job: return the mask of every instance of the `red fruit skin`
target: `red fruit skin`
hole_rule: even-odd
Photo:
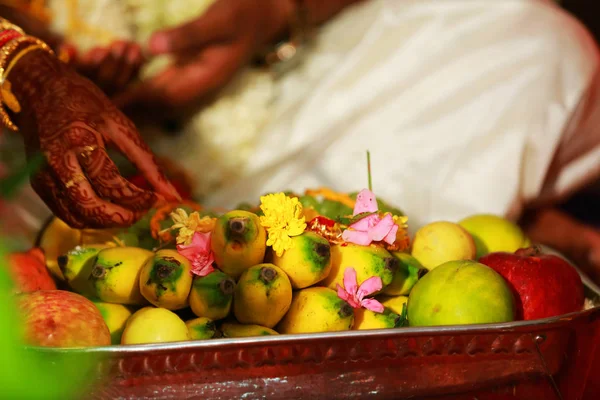
[[[584,286],[578,273],[570,264],[558,256],[546,254],[530,255],[525,255],[503,252],[495,252],[480,258],[479,262],[495,270],[507,280],[515,296],[517,313],[517,319],[532,320],[556,316],[582,310],[584,302]]]
[[[61,290],[43,290],[34,292],[19,294],[16,298],[19,309],[25,324],[25,339],[28,344],[37,346],[52,347],[76,347],[103,346],[111,344],[110,332],[99,310],[91,301],[80,295],[72,292]]]
[[[49,272],[46,266],[46,262],[44,252],[39,248],[33,248],[25,252],[15,252],[10,254],[8,258],[11,275],[15,284],[15,293],[22,293],[31,292],[39,290],[53,290],[57,289],[56,285]]]

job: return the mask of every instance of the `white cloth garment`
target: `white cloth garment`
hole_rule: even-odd
[[[473,213],[488,212],[516,217],[525,204],[540,199],[552,200],[594,177],[600,169],[600,146],[599,59],[596,44],[582,25],[548,0],[372,0],[354,6],[326,25],[302,67],[281,79],[273,117],[242,177],[209,196],[205,204],[231,207],[240,201],[255,201],[264,192],[290,189],[299,191],[324,185],[340,191],[357,191],[367,186],[366,150],[370,150],[374,193],[407,212],[411,230],[434,220],[458,220]]]

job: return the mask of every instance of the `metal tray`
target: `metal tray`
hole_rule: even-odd
[[[388,399],[423,398],[467,399],[598,399],[600,386],[591,377],[600,367],[600,306],[588,310],[542,320],[512,323],[422,328],[407,328],[315,334],[268,336],[253,338],[221,339],[149,345],[114,346],[74,350],[44,349],[50,352],[72,352],[93,353],[99,356],[97,381],[85,398],[98,399],[331,399],[367,398]],[[588,298],[597,298],[600,294],[597,287],[592,283],[586,286]]]

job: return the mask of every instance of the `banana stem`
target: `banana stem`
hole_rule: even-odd
[[[389,257],[385,259],[385,269],[390,271],[394,272],[398,269],[399,265],[399,261],[397,258],[393,257]]]
[[[171,265],[161,264],[157,266],[157,274],[158,278],[162,280],[166,279],[172,274],[175,269],[175,267]]]
[[[341,318],[346,318],[350,316],[354,313],[354,309],[346,302],[344,302],[344,303],[341,307],[339,312],[338,313]]]
[[[319,243],[316,247],[315,251],[317,255],[318,255],[321,257],[325,257],[330,256],[330,246],[327,244]]]
[[[230,295],[234,292],[236,284],[234,280],[229,278],[222,280],[219,285],[221,292],[226,295]]]
[[[244,218],[233,218],[229,221],[228,226],[229,224],[229,230],[232,234],[241,236],[245,233],[247,228],[248,218],[242,217]]]
[[[98,265],[95,265],[97,266],[94,266],[91,272],[91,277],[95,279],[102,279],[106,276],[107,272],[107,269],[102,266]]]
[[[277,274],[277,273],[273,268],[267,267],[263,267],[260,271],[260,279],[266,284],[270,283],[272,281],[276,278]]]

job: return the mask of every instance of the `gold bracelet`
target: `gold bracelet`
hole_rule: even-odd
[[[18,32],[22,35],[25,35],[25,32],[18,26],[5,19],[1,18],[0,19],[0,31],[7,30],[14,30]]]
[[[29,36],[22,36],[12,40],[0,49],[0,117],[2,124],[12,131],[18,131],[18,127],[13,123],[4,107],[5,104],[14,111],[17,109],[20,110],[20,105],[10,90],[10,84],[5,88],[4,86],[8,73],[16,64],[18,60],[28,52],[35,50],[42,50],[53,55],[54,53],[48,45],[39,39]],[[7,68],[6,64],[17,49],[25,43],[30,45],[24,49],[11,59],[11,62]]]

